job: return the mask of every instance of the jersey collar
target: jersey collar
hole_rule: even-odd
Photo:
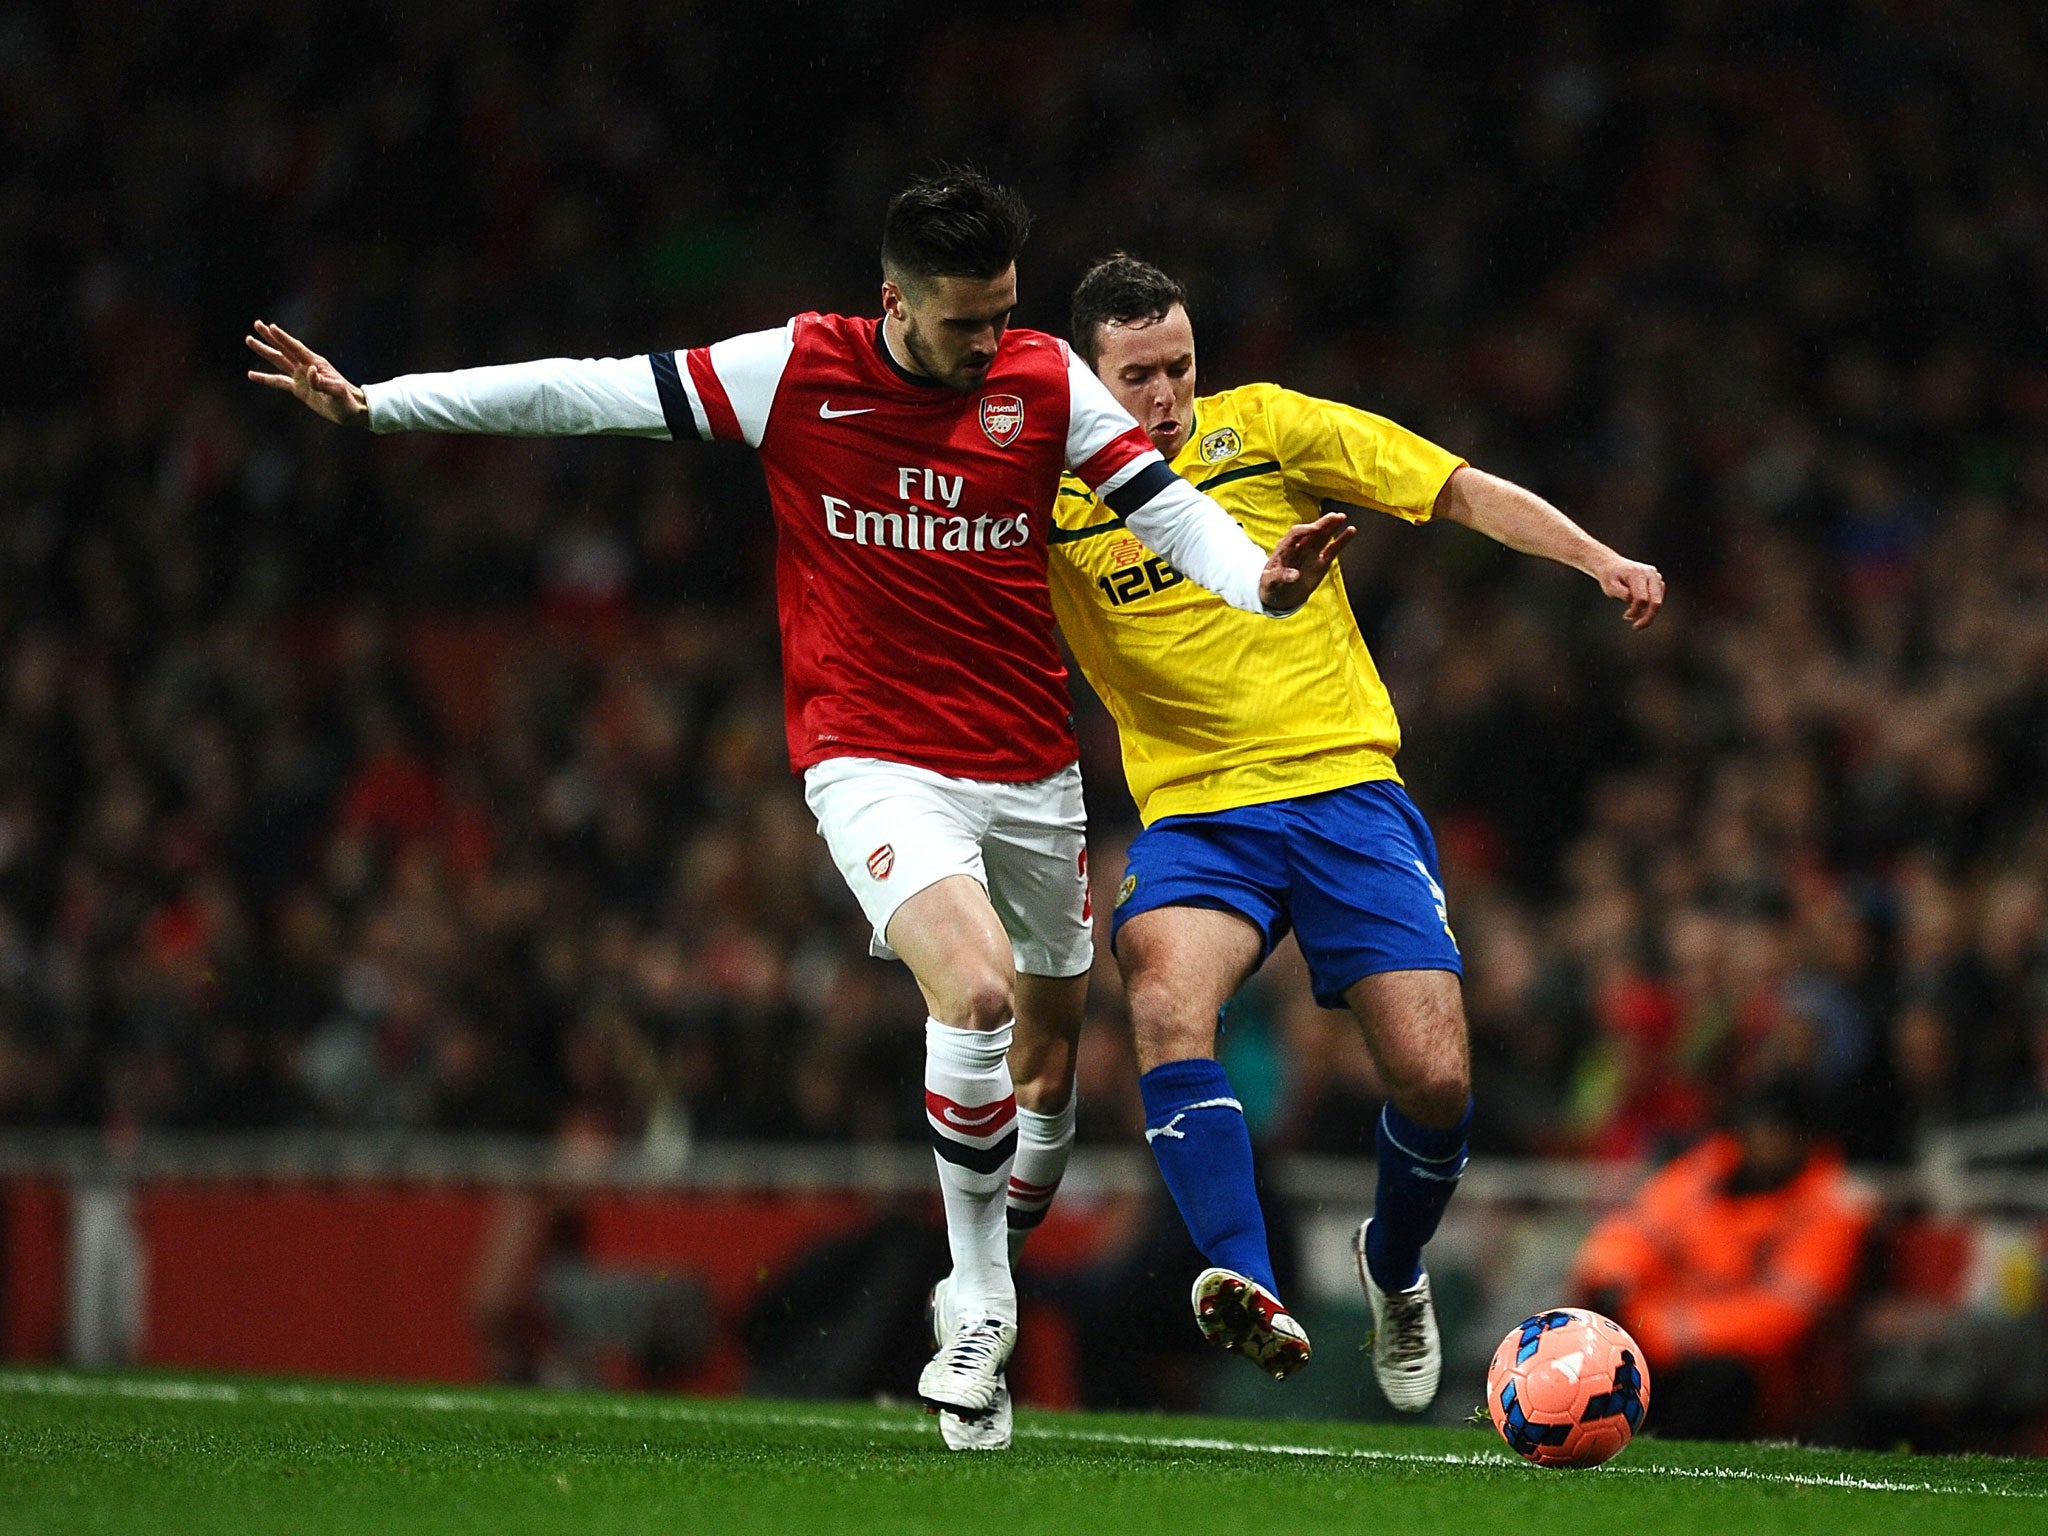
[[[944,390],[947,386],[939,381],[911,371],[896,359],[887,342],[884,333],[884,320],[878,317],[873,323],[872,338],[876,352],[889,370],[902,381],[919,388]]]

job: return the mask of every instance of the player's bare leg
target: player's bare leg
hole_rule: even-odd
[[[934,1019],[950,1027],[981,1033],[1006,1029],[1014,1018],[1014,973],[1009,939],[981,884],[967,875],[954,875],[937,881],[902,903],[890,919],[884,939],[911,969]]]
[[[1206,908],[1166,906],[1132,916],[1119,931],[1118,948],[1146,1099],[1148,1142],[1195,1241],[1213,1263],[1193,1283],[1196,1322],[1209,1342],[1242,1354],[1272,1375],[1283,1378],[1308,1362],[1310,1341],[1277,1297],[1253,1176],[1251,1145],[1240,1108],[1214,1055],[1219,1012],[1263,958],[1260,931],[1239,916]]]
[[[1455,1128],[1469,1106],[1471,1091],[1469,1038],[1458,975],[1444,970],[1391,971],[1361,979],[1345,991],[1345,998],[1360,1023],[1366,1044],[1393,1103],[1408,1117],[1435,1130]]]
[[[1433,1232],[1463,1170],[1471,1104],[1469,1042],[1458,976],[1444,970],[1411,970],[1365,977],[1345,991],[1390,1097],[1378,1129],[1379,1181],[1375,1217],[1360,1228],[1354,1241],[1358,1270],[1374,1319],[1373,1362],[1376,1376],[1390,1403],[1405,1411],[1420,1411],[1434,1400],[1441,1372],[1441,1346],[1428,1275],[1421,1265],[1421,1249]]]
[[[1050,977],[1018,972],[1014,978],[1015,1018],[1010,1067],[1017,1098],[1018,1147],[1007,1196],[1010,1259],[1013,1268],[1031,1231],[1043,1220],[1062,1180],[1073,1144],[1075,1116],[1074,1086],[1080,1033],[1085,1020],[1088,976]]]
[[[1062,978],[1035,976],[1020,972],[1014,975],[1015,1030],[1010,1061],[1020,1105],[1044,1113],[1055,1113],[1064,1107],[1072,1093],[1079,1039],[1084,1022],[1088,984],[1088,975]]]
[[[1016,1145],[1016,1099],[1008,1065],[1014,1005],[1011,944],[980,883],[958,874],[937,881],[900,905],[888,923],[886,941],[910,968],[927,1000],[926,1106],[942,1189],[953,1267],[950,1278],[952,1329],[920,1377],[920,1394],[929,1405],[973,1424],[1002,1416],[1008,1402],[1003,1370],[1016,1339],[1017,1305],[1007,1254],[1005,1198]]]
[[[1117,956],[1124,981],[1139,1069],[1143,1073],[1170,1062],[1215,1056],[1218,1015],[1260,962],[1263,945],[1257,929],[1236,914],[1204,908],[1169,905],[1137,915],[1124,924],[1117,938]]]

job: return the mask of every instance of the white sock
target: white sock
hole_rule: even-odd
[[[927,1116],[942,1190],[952,1264],[952,1286],[956,1315],[992,1317],[1015,1323],[1017,1307],[1006,1242],[1005,1196],[1018,1143],[1015,1096],[1007,1059],[1012,1033],[1011,1025],[984,1032],[953,1027],[927,1019],[925,1083]]]
[[[1029,1236],[1046,1215],[1066,1169],[1075,1136],[1077,1093],[1071,1093],[1065,1109],[1048,1115],[1019,1107],[1016,1114],[1018,1138],[1015,1160],[1008,1184],[1007,1209],[1009,1258],[1014,1268]]]

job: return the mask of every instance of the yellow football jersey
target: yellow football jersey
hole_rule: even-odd
[[[1127,780],[1144,822],[1274,801],[1397,776],[1393,760],[1401,739],[1393,706],[1355,622],[1339,571],[1333,571],[1300,612],[1279,620],[1236,610],[1153,555],[1076,479],[1068,475],[1056,500],[1048,566],[1056,616],[1081,668],[1118,722]],[[1419,524],[1429,519],[1442,486],[1464,461],[1383,417],[1267,384],[1253,384],[1196,399],[1193,429],[1171,467],[1224,506],[1260,546],[1271,549],[1291,525],[1315,520],[1325,499],[1377,509]]]

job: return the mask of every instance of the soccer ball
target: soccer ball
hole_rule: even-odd
[[[1516,1452],[1542,1466],[1583,1468],[1597,1466],[1621,1452],[1641,1425],[1650,1404],[1650,1379],[1642,1351],[1628,1332],[1606,1316],[1580,1309],[1555,1309],[1534,1315],[1506,1333],[1489,1366],[1487,1406],[1495,1428]]]

